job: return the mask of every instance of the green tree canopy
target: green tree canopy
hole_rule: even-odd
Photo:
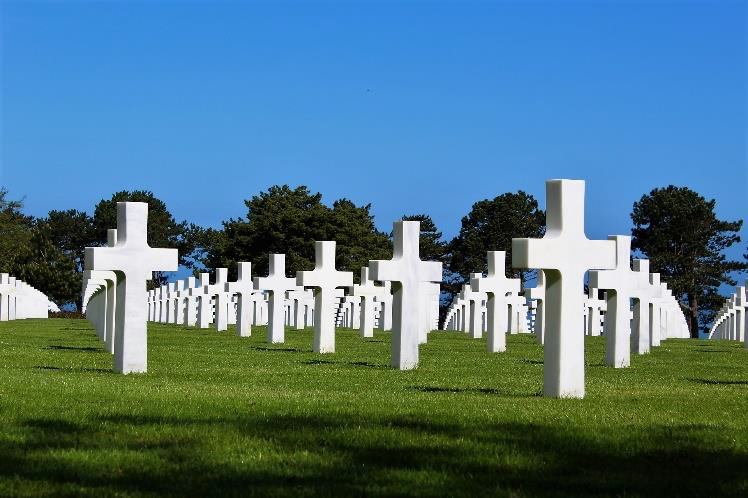
[[[436,261],[445,262],[448,251],[448,243],[442,239],[443,235],[429,215],[425,214],[415,214],[413,215],[404,215],[401,220],[410,221],[416,221],[420,222],[420,245],[419,249],[420,253],[420,259],[426,261]]]
[[[467,216],[463,217],[460,231],[457,237],[450,242],[451,251],[450,270],[460,276],[462,280],[467,280],[471,272],[487,272],[487,251],[506,251],[506,265],[507,273],[510,277],[522,279],[522,284],[529,277],[530,271],[515,270],[511,268],[511,238],[530,237],[535,238],[544,236],[545,230],[545,213],[538,208],[538,203],[533,196],[520,190],[515,193],[505,193],[494,198],[476,202]]]
[[[22,213],[23,201],[8,199],[6,188],[0,188],[0,272],[7,273],[25,282],[43,292],[58,305],[63,305],[74,301],[80,293],[80,279],[76,272],[75,263],[71,257],[55,245],[46,232],[43,220],[37,220]]]
[[[686,313],[692,337],[698,337],[699,326],[708,324],[723,301],[717,291],[721,284],[735,285],[730,272],[745,270],[747,265],[741,262],[728,260],[722,251],[740,241],[738,234],[743,220],[727,221],[718,219],[714,210],[716,203],[714,199],[708,200],[699,194],[685,187],[671,186],[655,189],[634,203],[631,217],[634,224],[632,231],[632,249],[640,251],[649,258],[651,271],[660,273],[662,278],[680,301],[686,303]]]
[[[223,221],[223,230],[191,228],[190,232],[195,250],[191,256],[206,268],[229,267],[229,278],[235,278],[237,261],[252,261],[254,275],[266,275],[268,270],[268,255],[272,253],[286,253],[286,270],[288,275],[295,275],[295,271],[312,269],[315,263],[314,242],[320,240],[336,240],[336,266],[341,270],[354,272],[354,278],[358,281],[361,267],[367,265],[370,259],[385,259],[391,257],[392,252],[391,245],[386,235],[375,228],[369,205],[357,206],[348,199],[336,200],[331,208],[323,204],[321,193],[311,193],[305,185],[293,189],[286,185],[272,187],[246,201],[247,213],[245,218]]]

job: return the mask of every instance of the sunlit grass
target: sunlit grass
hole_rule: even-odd
[[[748,352],[737,343],[671,339],[648,355],[633,357],[631,369],[615,370],[603,366],[603,338],[587,338],[587,398],[581,401],[542,398],[542,349],[531,336],[509,336],[507,353],[488,354],[484,342],[453,332],[433,332],[421,351],[421,365],[416,371],[402,372],[389,369],[389,334],[377,332],[374,339],[362,340],[354,330],[337,331],[337,354],[312,354],[312,332],[287,329],[285,345],[266,344],[264,327],[255,327],[252,338],[165,325],[149,325],[149,374],[124,376],[111,373],[111,361],[87,321],[58,319],[0,323],[0,495],[149,495],[277,494],[500,495],[739,495],[748,493]]]

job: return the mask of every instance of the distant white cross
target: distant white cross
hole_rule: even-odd
[[[251,336],[251,329],[253,322],[253,304],[252,295],[255,291],[251,275],[251,262],[238,262],[238,277],[236,282],[231,282],[226,284],[226,292],[233,294],[234,293],[239,296],[237,310],[237,317],[236,326],[237,334],[241,337],[247,337]]]
[[[658,292],[658,297],[651,300],[650,313],[650,325],[649,329],[650,347],[656,347],[660,346],[661,338],[661,310],[662,288],[660,284],[660,273],[650,273],[649,280],[654,292]]]
[[[360,277],[362,283],[353,286],[353,295],[361,298],[361,307],[362,309],[360,323],[360,333],[362,337],[373,337],[374,323],[374,299],[379,296],[383,296],[385,288],[374,285],[374,280],[369,278],[369,271],[368,267],[362,267]]]
[[[419,332],[422,322],[421,316],[423,307],[420,292],[421,283],[442,281],[442,264],[438,262],[421,261],[419,254],[420,223],[416,221],[396,221],[393,228],[394,240],[394,254],[392,259],[388,261],[377,260],[369,262],[369,272],[372,279],[380,281],[391,281],[394,293],[393,304],[392,367],[403,370],[412,369],[418,366],[419,350]]]
[[[507,311],[507,294],[520,292],[520,280],[516,278],[507,278],[505,272],[505,251],[487,251],[488,273],[487,277],[471,279],[470,283],[473,291],[486,293],[488,297],[487,304],[487,312],[488,352],[501,352],[506,351]]]
[[[529,299],[536,301],[536,312],[534,325],[536,338],[540,344],[544,344],[545,326],[545,278],[543,270],[537,270],[536,286],[526,290]]]
[[[255,277],[254,282],[257,289],[270,292],[269,303],[269,310],[267,334],[267,340],[271,343],[284,343],[285,327],[284,304],[286,291],[294,288],[296,283],[295,279],[286,277],[285,272],[285,254],[270,254],[269,273],[267,277]]]
[[[544,270],[546,281],[544,371],[544,392],[546,396],[583,398],[585,393],[584,375],[583,295],[584,275],[589,269],[611,269],[615,267],[615,243],[611,241],[588,240],[584,231],[584,180],[547,180],[546,185],[547,227],[545,236],[541,239],[512,239],[512,266],[516,268],[535,268]]]
[[[335,352],[335,310],[336,289],[340,287],[347,287],[353,285],[353,277],[352,272],[338,271],[335,267],[335,257],[336,241],[315,241],[315,269],[311,271],[298,271],[296,283],[301,286],[314,288],[315,307],[314,312],[314,334],[313,351],[320,353]]]
[[[616,248],[616,267],[612,270],[594,270],[589,273],[589,287],[607,289],[607,311],[605,319],[605,364],[617,368],[630,366],[630,300],[637,292],[637,273],[630,268],[630,258],[631,236],[616,235],[607,237],[615,242]]]
[[[199,328],[203,329],[209,327],[212,312],[211,307],[211,296],[206,292],[210,277],[209,273],[200,273],[197,285],[189,290],[189,295],[195,306],[194,313],[196,314],[194,323]],[[192,310],[188,309],[188,322],[191,317]]]
[[[228,282],[228,268],[216,268],[215,275],[215,283],[208,286],[208,294],[215,297],[215,314],[214,325],[217,331],[225,331],[228,327],[228,317],[230,301],[230,296],[226,292],[226,285]]]

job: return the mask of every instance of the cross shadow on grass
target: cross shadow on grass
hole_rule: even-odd
[[[523,394],[515,393],[515,394],[503,392],[501,390],[493,388],[464,388],[452,387],[430,386],[410,386],[408,389],[412,391],[416,391],[426,393],[465,393],[478,394],[495,395],[505,397],[520,397],[524,398],[541,396],[541,393]]]
[[[101,347],[79,347],[59,345],[50,345],[43,349],[54,350],[74,351],[85,352],[102,352],[105,350]]]
[[[116,493],[190,495],[365,495],[464,495],[577,496],[594,495],[725,496],[739,494],[744,484],[748,455],[714,439],[714,428],[697,425],[667,426],[638,426],[622,432],[615,426],[581,434],[575,427],[514,422],[497,423],[437,422],[407,415],[342,417],[338,415],[245,414],[240,416],[192,417],[119,414],[95,416],[75,422],[53,417],[26,419],[17,424],[24,440],[6,440],[0,447],[0,478],[31,480],[52,492],[78,485],[90,493],[112,494]],[[221,454],[210,453],[210,437],[229,430],[236,438],[258,438],[268,457],[243,465],[226,464]],[[304,458],[286,458],[303,452]]]
[[[346,362],[318,359],[311,359],[300,362],[303,364],[306,365],[344,365],[356,367],[362,367],[380,369],[388,369],[389,367],[385,365],[381,364],[377,364],[369,362],[364,361]]]
[[[306,360],[301,362],[302,364],[307,365],[332,365],[337,364],[337,362],[328,360],[314,359],[309,359],[311,360]]]
[[[295,348],[278,348],[263,346],[250,346],[250,350],[251,349],[259,351],[282,352],[303,352],[302,350]]]
[[[536,360],[522,359],[523,362],[526,363],[534,365],[544,365],[544,361],[542,360]]]
[[[38,365],[33,367],[34,369],[45,370],[67,371],[71,372],[88,373],[114,373],[111,369],[99,368],[87,368],[81,367],[75,368],[69,367],[47,366]]]
[[[691,382],[698,383],[706,385],[748,385],[748,380],[719,380],[709,379],[691,378],[686,379]]]

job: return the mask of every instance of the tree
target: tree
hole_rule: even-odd
[[[192,239],[186,236],[189,230],[186,221],[177,222],[168,209],[165,203],[156,197],[149,191],[136,190],[131,192],[127,191],[116,192],[109,200],[101,200],[95,207],[93,219],[93,235],[96,245],[105,245],[107,240],[107,230],[117,228],[117,202],[144,202],[148,204],[148,216],[147,239],[148,243],[151,247],[164,248],[177,248],[179,253],[179,264],[184,266],[191,267],[192,263],[189,256],[193,253]],[[167,280],[166,272],[154,272],[154,278],[150,286],[163,285]]]
[[[447,255],[447,244],[442,238],[442,233],[438,229],[430,216],[426,214],[417,214],[413,215],[404,215],[401,220],[408,221],[418,221],[420,224],[419,251],[421,259],[425,261],[437,261],[444,262]]]
[[[8,200],[6,188],[0,188],[0,271],[16,277],[43,292],[60,306],[73,301],[80,293],[80,279],[76,277],[75,263],[49,239],[40,221],[22,213],[23,202],[19,200]]]
[[[49,212],[47,218],[39,221],[39,229],[44,231],[50,242],[71,258],[75,263],[78,272],[83,272],[85,248],[94,245],[97,241],[93,220],[87,213],[73,209],[63,211],[53,210]]]
[[[282,253],[286,255],[286,273],[294,276],[296,271],[313,269],[315,262],[314,242],[320,240],[336,240],[336,264],[338,269],[354,272],[354,278],[358,280],[361,266],[365,266],[370,259],[387,258],[392,252],[389,240],[386,235],[376,230],[370,210],[370,205],[358,206],[346,199],[336,200],[331,208],[323,204],[321,193],[311,193],[305,185],[292,189],[286,185],[274,186],[244,202],[248,212],[245,218],[223,221],[223,230],[190,228],[189,232],[195,248],[192,257],[207,268],[229,267],[229,278],[235,278],[237,261],[252,261],[254,275],[268,274],[268,255],[272,253]]]
[[[30,241],[33,224],[33,218],[22,213],[23,200],[9,200],[7,188],[0,187],[0,271],[13,274],[26,256]]]
[[[723,251],[741,240],[738,234],[743,220],[727,221],[718,219],[714,211],[716,203],[714,199],[709,200],[685,187],[671,186],[655,189],[634,203],[631,217],[634,224],[632,231],[632,249],[640,251],[649,258],[651,271],[658,272],[680,302],[686,302],[685,310],[692,337],[698,337],[699,324],[708,324],[722,303],[717,290],[721,284],[736,285],[730,274],[748,268],[745,263],[727,260]]]
[[[524,237],[539,238],[545,234],[545,213],[538,208],[538,204],[533,196],[520,190],[515,193],[505,193],[494,198],[476,202],[467,216],[463,217],[459,235],[450,242],[450,270],[459,275],[463,281],[467,281],[471,272],[487,272],[486,252],[494,250],[506,250],[506,269],[511,278],[521,278],[522,284],[533,274],[528,270],[511,270],[511,239]]]

